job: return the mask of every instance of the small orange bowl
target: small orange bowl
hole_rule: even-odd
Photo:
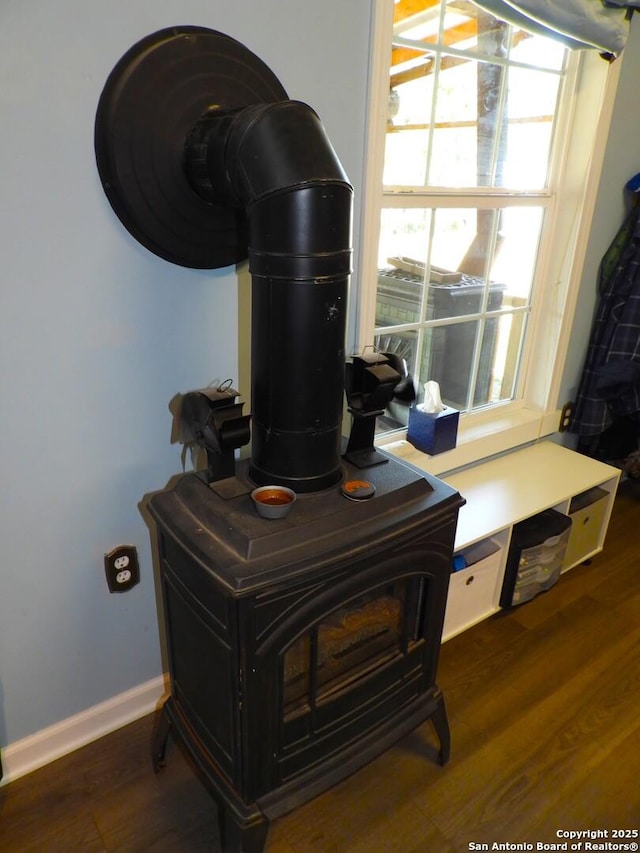
[[[266,485],[253,490],[251,496],[256,510],[261,517],[272,519],[282,518],[287,515],[296,499],[296,495],[294,491],[286,487],[277,485]]]

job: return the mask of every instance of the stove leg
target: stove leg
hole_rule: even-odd
[[[265,847],[269,826],[268,820],[262,816],[256,818],[250,822],[243,822],[229,809],[219,804],[219,820],[222,845],[224,853],[262,853]]]
[[[165,756],[167,743],[171,728],[171,721],[165,704],[160,712],[159,718],[157,722],[152,744],[152,760],[154,772],[158,773],[161,768],[165,766]]]
[[[439,763],[444,766],[449,760],[451,743],[450,732],[444,699],[441,694],[431,717],[434,727],[440,743]]]

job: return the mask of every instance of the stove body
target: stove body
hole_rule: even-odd
[[[440,741],[440,761],[445,764],[449,754],[449,733],[443,697],[435,681],[460,496],[449,487],[393,459],[366,472],[377,493],[367,501],[351,501],[337,488],[300,496],[287,519],[275,521],[259,518],[250,502],[251,481],[241,466],[229,498],[228,483],[208,484],[196,474],[184,475],[173,488],[155,495],[148,506],[157,526],[171,685],[155,744],[155,763],[161,764],[170,727],[186,745],[222,809],[225,850],[263,850],[269,821],[311,798],[362,766],[430,717]],[[345,478],[361,474],[345,463]]]

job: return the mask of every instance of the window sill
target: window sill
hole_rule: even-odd
[[[454,449],[432,456],[417,449],[406,440],[406,431],[380,438],[375,444],[391,454],[407,461],[428,473],[438,476],[479,462],[489,457],[521,446],[557,432],[560,419],[560,410],[545,413],[525,408],[516,409],[512,408],[499,415],[494,408],[488,416],[461,417],[458,432],[457,445]]]

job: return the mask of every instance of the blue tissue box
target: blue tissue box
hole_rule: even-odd
[[[433,455],[455,448],[457,440],[457,435],[459,416],[459,411],[446,406],[443,411],[438,413],[426,413],[412,406],[409,411],[409,417],[407,433],[407,440],[418,449],[428,454]]]

